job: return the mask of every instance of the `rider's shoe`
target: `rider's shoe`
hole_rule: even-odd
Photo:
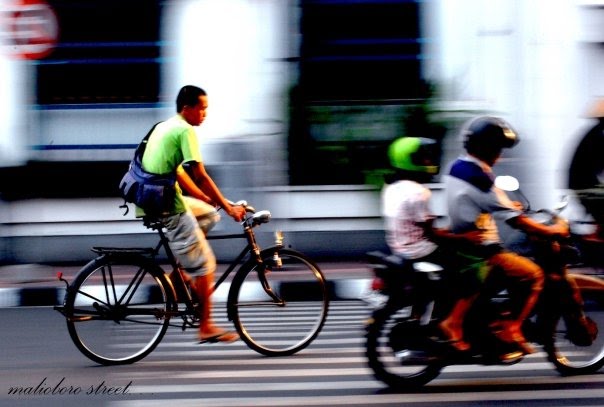
[[[471,347],[472,346],[468,343],[462,340],[450,340],[448,343],[453,349],[459,352],[466,352],[470,351]]]
[[[458,333],[448,325],[441,322],[438,326],[438,333],[439,339],[447,344],[455,350],[459,352],[468,352],[472,346],[470,344],[463,340],[462,335],[458,335]]]
[[[501,341],[507,344],[514,345],[517,351],[521,352],[525,355],[535,353],[534,349],[525,338],[523,334],[520,330],[513,328],[514,324],[506,321],[499,321],[491,325],[494,335]]]
[[[199,333],[199,344],[206,343],[212,343],[221,342],[228,343],[236,341],[239,339],[239,335],[235,332],[229,331],[218,331],[207,334]]]
[[[523,358],[525,354],[521,351],[512,351],[510,352],[506,352],[499,355],[498,358],[500,362],[506,364],[515,363],[519,361]]]
[[[518,348],[518,352],[519,351],[523,353],[523,355],[527,355],[535,353],[535,349],[534,348],[530,343],[525,340],[519,340],[521,341],[516,341],[515,344]]]

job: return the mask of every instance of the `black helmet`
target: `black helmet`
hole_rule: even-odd
[[[507,122],[500,118],[488,116],[482,116],[471,120],[466,124],[462,130],[462,134],[464,147],[468,153],[481,159],[491,164],[499,155],[504,148],[510,148],[514,146],[519,142],[519,138],[517,134]]]

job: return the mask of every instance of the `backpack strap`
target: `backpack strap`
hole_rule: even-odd
[[[134,158],[142,161],[142,158],[149,138],[157,126],[160,122],[156,123],[156,125],[155,123],[146,135],[141,141],[137,147],[135,151]]]

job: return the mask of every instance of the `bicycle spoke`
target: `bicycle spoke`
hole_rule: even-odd
[[[136,273],[135,276],[123,294],[118,303],[120,304],[131,305],[130,303],[137,290],[141,284],[144,278],[146,273],[144,268],[139,268]],[[124,300],[128,293],[128,297],[124,302]]]
[[[86,292],[79,290],[78,289],[76,296],[77,297],[79,297],[80,301],[82,296],[86,297],[94,301],[96,301],[108,307],[110,306],[108,301],[106,302]]]
[[[168,297],[160,281],[162,273],[154,277],[147,269],[144,260],[134,261],[130,264],[115,263],[106,257],[96,262],[91,262],[80,274],[73,284],[73,290],[68,292],[65,307],[69,332],[76,346],[89,358],[99,363],[106,364],[132,363],[148,354],[159,343],[169,324],[172,302]],[[119,268],[119,274],[129,276],[130,280],[127,284],[117,284],[117,273]]]

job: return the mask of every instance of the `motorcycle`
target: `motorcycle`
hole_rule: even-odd
[[[509,315],[514,300],[504,287],[494,295],[480,295],[464,320],[464,337],[471,345],[470,352],[458,352],[439,337],[437,325],[446,312],[452,299],[447,297],[450,276],[441,266],[429,263],[412,261],[380,252],[367,253],[374,277],[371,287],[374,309],[366,326],[366,359],[376,378],[394,389],[405,390],[421,387],[437,377],[446,366],[468,364],[491,365],[508,365],[522,361],[525,355],[519,351],[516,358],[503,360],[498,356],[509,350],[510,344],[498,340],[494,327]],[[523,329],[526,338],[545,353],[556,370],[563,375],[593,374],[604,366],[604,332],[597,332],[604,329],[604,276],[595,274],[593,269],[567,267],[578,262],[578,253],[571,239],[556,239],[523,235],[515,235],[514,247],[525,250],[543,269],[546,275],[544,288],[530,318],[526,320]],[[529,205],[525,205],[525,214],[543,223],[557,222],[568,201],[563,201],[552,210],[531,210]],[[498,177],[496,184],[504,190],[517,193],[524,198],[515,179],[510,177]],[[578,317],[584,317],[583,324],[578,322]]]

